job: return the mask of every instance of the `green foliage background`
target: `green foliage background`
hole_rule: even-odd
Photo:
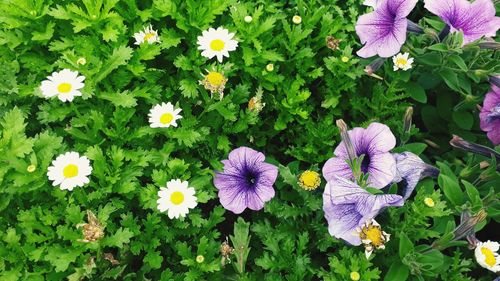
[[[354,30],[356,19],[368,9],[356,0],[269,1],[203,0],[84,0],[80,1],[4,0],[0,4],[0,212],[0,275],[2,280],[268,280],[349,280],[350,271],[358,271],[363,280],[491,280],[494,276],[479,268],[464,243],[449,244],[446,250],[420,254],[418,244],[426,244],[453,231],[462,210],[479,211],[485,197],[498,197],[499,178],[493,161],[489,169],[480,169],[479,162],[492,160],[452,150],[448,144],[452,133],[488,145],[485,135],[479,130],[476,106],[488,90],[487,75],[498,73],[498,53],[471,46],[462,50],[459,35],[436,44],[431,34],[444,26],[437,18],[423,17],[421,4],[411,16],[429,31],[426,35],[410,36],[403,49],[417,59],[413,70],[393,73],[389,60],[380,71],[383,81],[365,75],[363,69],[371,60],[360,60],[354,53],[360,46]],[[344,118],[353,127],[376,121],[387,123],[400,140],[412,139],[401,150],[411,150],[430,162],[441,161],[441,180],[424,180],[415,197],[398,209],[392,209],[380,216],[379,222],[394,237],[385,250],[368,262],[361,247],[350,247],[330,237],[322,210],[322,187],[310,193],[297,186],[297,176],[305,169],[319,170],[332,153],[339,138],[334,119]],[[267,161],[279,165],[281,174],[275,185],[277,196],[260,212],[244,212],[245,223],[220,205],[211,177],[230,150],[245,145],[266,153]],[[90,184],[69,192],[52,187],[45,174],[53,158],[67,151],[77,151],[88,156],[93,167]],[[156,210],[157,190],[173,177],[187,180],[196,190],[199,205],[185,219],[171,220]],[[38,86],[49,74],[64,68],[74,69],[86,77],[83,97],[78,97],[71,103],[43,99]],[[235,32],[240,45],[222,65],[201,56],[195,40],[206,28],[220,26]],[[179,128],[150,129],[146,115],[154,104],[170,101],[183,109]],[[216,100],[198,83],[206,69],[221,69],[229,79],[224,100]],[[237,267],[239,260],[222,267],[220,244],[232,234],[231,243],[250,246],[244,272]],[[79,243],[83,235],[76,225],[86,221],[86,210],[92,210],[105,226],[105,237],[96,243]],[[132,35],[150,23],[161,34],[161,44],[135,46]],[[407,105],[415,105],[414,126],[409,135],[402,135],[402,118]],[[262,86],[265,108],[260,114],[247,110],[247,103]],[[498,205],[488,207],[490,229],[498,226]],[[328,49],[325,42],[327,35],[341,40],[339,50]],[[432,197],[437,204],[431,211],[423,203],[423,198]],[[110,252],[120,264],[115,266],[103,257]],[[292,24],[292,15],[301,15],[302,24]],[[81,56],[88,61],[84,66],[75,63]],[[204,263],[196,263],[196,255],[204,255]],[[264,70],[268,63],[274,64],[274,72]],[[33,173],[26,172],[28,165],[37,165]],[[250,24],[242,20],[249,14],[254,18]]]

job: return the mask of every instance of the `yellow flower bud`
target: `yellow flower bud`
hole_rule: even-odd
[[[435,203],[433,199],[429,197],[426,197],[424,200],[425,205],[427,205],[427,206],[432,208],[433,207],[435,206]]]
[[[356,281],[360,280],[360,274],[358,272],[354,271],[350,273],[350,276],[351,280]]]
[[[302,18],[300,16],[296,15],[292,18],[293,23],[298,24],[300,24],[302,22]]]
[[[31,164],[31,166],[30,164],[27,168],[27,171],[30,173],[34,172],[36,169],[36,165]]]
[[[202,255],[198,255],[196,258],[196,262],[199,263],[203,263],[204,261],[204,256]]]
[[[253,18],[250,16],[245,16],[244,19],[245,22],[248,23],[252,22]]]
[[[266,69],[268,72],[272,72],[274,70],[274,66],[271,62],[270,64],[266,65]]]

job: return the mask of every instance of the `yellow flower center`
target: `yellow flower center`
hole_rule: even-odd
[[[485,263],[491,267],[492,267],[496,264],[496,260],[494,254],[489,248],[483,247],[481,248],[481,252],[485,257]]]
[[[424,203],[429,207],[434,207],[435,205],[435,203],[433,199],[429,197],[427,197],[424,199]]]
[[[402,67],[406,65],[408,61],[406,61],[408,60],[402,57],[399,58],[397,58],[396,63],[396,65]]]
[[[181,204],[184,200],[184,196],[182,192],[176,191],[172,193],[170,197],[170,201],[175,205],[177,205]]]
[[[224,49],[225,43],[220,39],[213,39],[210,44],[210,48],[214,51],[222,51]]]
[[[150,41],[148,40],[152,38],[157,34],[153,33],[147,33],[146,35],[145,33],[144,40],[146,41]]]
[[[204,256],[202,255],[198,255],[196,258],[196,262],[199,263],[203,263],[204,261]]]
[[[349,61],[349,58],[347,56],[343,56],[341,59],[343,63],[344,62],[345,63]]]
[[[57,88],[60,93],[69,93],[71,91],[72,87],[72,85],[68,83],[62,83],[60,84],[59,84]]]
[[[73,164],[68,164],[63,170],[63,174],[65,178],[72,178],[78,175],[78,166]]]
[[[209,72],[206,76],[207,81],[213,86],[215,86],[217,87],[223,84],[225,79],[225,78],[221,73],[217,72]]]
[[[360,278],[360,274],[358,272],[354,271],[355,272],[351,272],[350,275],[351,280],[356,281],[358,281]]]
[[[317,188],[319,185],[321,181],[319,174],[316,172],[307,170],[302,173],[299,178],[299,185],[303,188],[307,190],[311,190]]]
[[[363,239],[370,240],[372,245],[376,247],[383,245],[384,241],[382,234],[381,228],[370,224],[369,226],[365,227],[364,226],[360,235],[361,239]]]
[[[161,115],[160,119],[160,123],[164,124],[162,125],[170,124],[170,123],[173,119],[174,118],[172,114],[170,113],[165,113]]]
[[[30,173],[34,172],[36,170],[36,166],[32,164],[27,167],[27,171]]]

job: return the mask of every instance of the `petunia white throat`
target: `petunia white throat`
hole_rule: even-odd
[[[48,76],[46,80],[42,81],[40,88],[43,96],[47,98],[51,98],[57,96],[60,101],[66,102],[72,102],[75,96],[82,96],[82,94],[79,90],[84,87],[85,76],[79,76],[79,73],[76,71],[72,71],[68,69],[64,69],[58,72],[53,72],[52,75]]]
[[[223,57],[229,57],[229,52],[237,49],[238,43],[237,41],[233,39],[235,34],[230,32],[226,29],[220,27],[216,29],[210,28],[202,32],[202,36],[198,36],[198,50],[202,50],[201,55],[210,59],[216,56],[219,62],[223,62]]]
[[[61,190],[67,190],[71,191],[75,187],[81,187],[89,182],[88,176],[91,174],[92,170],[89,159],[85,156],[81,156],[76,152],[67,152],[67,153],[60,155],[54,160],[52,161],[52,165],[48,169],[47,175],[53,186],[59,185]]]
[[[500,257],[498,253],[500,246],[499,242],[489,241],[485,242],[478,242],[475,249],[475,258],[479,265],[493,272],[500,272]]]
[[[135,45],[140,45],[145,42],[149,44],[158,43],[160,42],[160,38],[157,31],[153,29],[151,25],[148,26],[143,29],[145,30],[135,33],[134,35],[135,41],[136,39]]]
[[[166,188],[162,187],[158,194],[159,198],[157,201],[158,206],[157,207],[160,212],[167,212],[168,217],[171,219],[182,217],[185,217],[189,213],[189,209],[194,209],[197,205],[197,199],[195,195],[195,190],[193,187],[189,187],[189,183],[187,181],[183,181],[179,179],[175,179],[168,182],[167,181]]]
[[[169,102],[167,103],[162,103],[154,106],[150,111],[148,115],[149,119],[150,127],[153,128],[167,128],[171,126],[177,127],[176,121],[182,118],[182,116],[178,114],[183,110],[179,108],[175,110],[174,106]]]
[[[414,60],[414,59],[409,57],[409,53],[400,53],[395,56],[393,56],[394,70],[395,71],[399,70],[400,69],[406,71],[412,68],[412,64]]]

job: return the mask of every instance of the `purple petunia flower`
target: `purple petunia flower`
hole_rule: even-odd
[[[218,194],[220,201],[224,208],[231,211],[236,214],[240,214],[247,208],[254,210],[259,210],[263,208],[265,202],[269,201],[274,197],[275,193],[273,186],[278,174],[278,167],[264,162],[265,158],[264,154],[247,147],[240,147],[230,152],[227,160],[220,161],[224,164],[224,170],[221,172],[216,172],[214,179],[214,184],[219,191]]]
[[[359,246],[362,242],[358,231],[362,225],[376,217],[383,208],[390,206],[403,206],[404,200],[400,195],[392,194],[374,195],[361,188],[356,184],[346,179],[338,177],[335,177],[326,184],[323,196],[323,208],[326,220],[328,221],[328,227],[329,233],[333,236],[344,240],[350,244]]]
[[[389,151],[396,146],[396,140],[389,127],[380,123],[371,123],[366,129],[358,127],[348,131],[349,138],[351,139],[355,152],[358,157],[364,153],[364,157],[361,166],[361,172],[369,174],[368,181],[369,186],[380,189],[391,183],[395,176],[396,172],[396,163],[394,158]],[[334,180],[337,176],[349,179],[353,179],[352,171],[346,160],[350,159],[343,140],[334,151],[335,157],[329,159],[325,164],[322,171],[324,178],[328,181]]]
[[[439,174],[439,170],[432,166],[425,163],[420,157],[413,153],[409,152],[405,152],[401,153],[394,153],[393,155],[396,161],[396,175],[392,183],[398,183],[402,182],[402,192],[399,194],[402,194],[405,200],[409,198],[416,186],[420,180],[426,177],[431,176],[435,177]]]
[[[500,18],[495,16],[496,11],[492,0],[476,0],[472,3],[466,0],[424,0],[426,9],[438,16],[449,26],[451,32],[462,31],[464,35],[463,45],[474,41],[484,36],[495,36],[500,26]]]
[[[378,54],[381,57],[390,57],[398,53],[406,40],[406,35],[408,22],[406,18],[415,6],[418,0],[380,0],[376,2],[376,7],[374,11],[359,17],[355,29],[361,41],[365,46],[356,53],[361,57],[366,58],[374,56]]]
[[[487,132],[487,135],[494,145],[500,145],[500,88],[492,84],[492,91],[486,94],[480,114],[480,126],[483,131]]]

